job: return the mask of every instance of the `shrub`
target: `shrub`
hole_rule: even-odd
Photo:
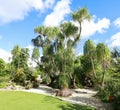
[[[120,110],[120,91],[118,91],[115,95],[115,99],[113,103],[113,106],[115,110]]]
[[[25,89],[29,89],[33,86],[32,85],[30,81],[25,81]]]
[[[48,85],[51,81],[50,77],[48,76],[47,76],[42,79],[42,83],[47,84]]]
[[[25,76],[24,69],[22,68],[18,68],[15,73],[13,77],[13,80],[17,83],[22,83],[22,85],[23,85],[26,79],[26,74]]]
[[[1,76],[0,74],[0,88],[3,88],[7,86],[9,81],[10,81],[10,75],[3,75]]]
[[[108,101],[108,98],[110,94],[108,90],[109,89],[104,88],[104,89],[100,87],[99,87],[98,91],[97,96],[98,97],[103,101],[106,101],[104,102]]]
[[[33,88],[38,88],[40,84],[41,80],[37,78],[35,78],[35,80],[33,82]]]

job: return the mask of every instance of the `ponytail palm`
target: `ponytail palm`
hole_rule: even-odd
[[[110,58],[111,58],[110,54],[111,56],[109,48],[103,43],[99,43],[96,48],[97,56],[97,60],[101,65],[102,69],[104,70],[103,73],[102,79],[101,82],[102,87],[104,85],[104,81],[106,70],[109,66],[110,64]]]
[[[77,10],[79,11],[73,12],[72,16],[74,21],[77,21],[79,25],[79,32],[74,41],[73,45],[77,43],[76,42],[80,40],[82,28],[82,23],[85,19],[86,20],[90,21],[91,20],[91,16],[87,9],[85,7],[83,8]]]
[[[84,49],[84,56],[89,60],[92,67],[91,70],[93,70],[93,74],[95,79],[97,79],[97,75],[96,74],[94,61],[96,56],[95,51],[96,53],[96,47],[94,43],[90,40],[88,40],[85,42]]]

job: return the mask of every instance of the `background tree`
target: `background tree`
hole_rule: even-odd
[[[91,67],[90,72],[92,70],[94,78],[97,79],[97,77],[95,67],[96,53],[96,47],[94,43],[90,40],[88,40],[85,42],[84,49],[84,56],[86,57],[86,61],[88,58],[90,65],[91,63],[92,69]]]
[[[41,72],[42,71],[48,76],[45,78],[50,77],[51,79],[51,83],[53,83],[55,79],[54,77],[56,76],[56,72],[57,70],[55,60],[54,62],[55,56],[55,45],[56,47],[55,42],[55,35],[56,37],[59,31],[57,27],[48,27],[40,26],[36,28],[35,27],[35,32],[39,33],[39,35],[34,39],[32,39],[32,41],[35,47],[38,47],[42,49],[42,54],[41,61],[40,61],[42,64],[40,68],[41,68]]]
[[[24,84],[24,83],[26,79],[30,79],[30,74],[28,65],[29,51],[27,48],[21,48],[17,45],[15,46],[14,47],[11,53],[12,53],[11,70],[12,69],[14,69],[10,71],[14,72],[12,74],[13,81]]]
[[[100,64],[103,70],[103,73],[101,81],[101,86],[105,85],[104,84],[104,81],[106,70],[110,65],[110,62],[111,56],[109,48],[103,43],[99,43],[96,48],[97,56],[97,60]]]
[[[0,75],[3,75],[4,73],[5,68],[6,64],[4,60],[0,58]]]

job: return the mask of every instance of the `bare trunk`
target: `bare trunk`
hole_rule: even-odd
[[[97,76],[95,70],[94,64],[92,58],[91,59],[92,66],[94,78],[97,79]]]
[[[104,83],[105,75],[106,70],[104,69],[103,75],[101,81],[101,86],[104,87]]]
[[[76,37],[72,45],[74,46],[76,43],[80,38],[82,29],[81,22],[79,22],[79,30],[80,28],[78,36]]]
[[[74,75],[73,82],[73,88],[76,89],[77,87],[76,82],[75,78],[76,79]]]

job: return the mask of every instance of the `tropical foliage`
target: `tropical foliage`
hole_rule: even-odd
[[[5,82],[11,78],[11,82],[12,81],[18,84],[22,84],[28,88],[28,85],[26,85],[25,81],[32,83],[34,87],[39,87],[39,84],[42,83],[46,84],[54,88],[61,89],[59,90],[63,91],[68,94],[63,94],[60,96],[67,96],[71,94],[70,91],[71,88],[86,87],[93,87],[98,89],[98,97],[103,99],[108,100],[108,97],[112,95],[115,98],[113,103],[116,108],[114,109],[118,110],[120,107],[115,105],[120,105],[119,99],[120,97],[120,80],[119,82],[120,76],[120,51],[118,48],[114,48],[110,53],[110,49],[103,43],[95,44],[92,40],[88,39],[85,43],[83,49],[83,55],[76,55],[76,47],[80,41],[82,28],[82,23],[86,20],[90,21],[91,19],[90,14],[86,8],[82,8],[72,13],[71,21],[62,22],[58,27],[43,26],[39,26],[34,29],[34,32],[38,35],[31,40],[34,48],[30,56],[28,48],[22,48],[18,45],[14,46],[11,52],[12,56],[9,63],[4,62],[4,60],[0,58],[0,86],[5,76]],[[36,67],[31,67],[27,64],[29,64],[29,58],[36,63]],[[38,76],[39,74],[42,78],[42,82],[39,81]],[[76,26],[74,22],[78,22],[79,26]]]

